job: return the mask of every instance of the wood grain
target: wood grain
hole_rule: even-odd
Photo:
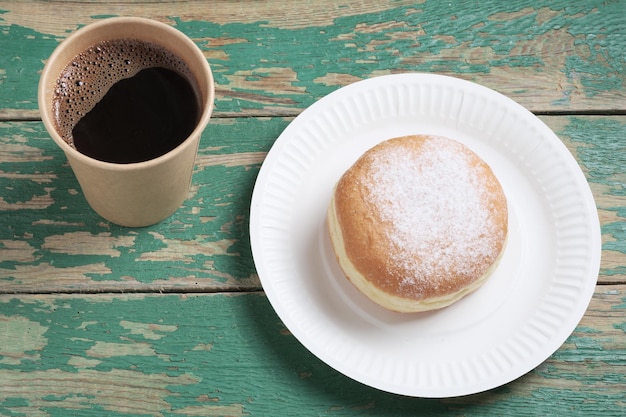
[[[37,416],[73,412],[83,415],[100,412],[109,416],[134,415],[168,416],[181,414],[190,416],[297,415],[409,415],[432,413],[439,415],[498,416],[515,410],[515,415],[534,417],[539,409],[543,415],[594,416],[618,415],[621,409],[626,382],[623,371],[626,361],[623,318],[626,311],[624,286],[601,286],[596,292],[587,313],[576,330],[557,352],[529,374],[500,388],[480,394],[453,399],[430,400],[390,395],[355,382],[333,370],[308,352],[285,328],[262,293],[199,295],[64,295],[0,296],[0,414]],[[606,316],[615,318],[621,325],[607,326]]]
[[[255,415],[418,416],[623,416],[626,403],[626,201],[626,4],[623,0],[571,2],[567,0],[455,1],[269,1],[176,0],[154,1],[0,1],[0,416],[238,416]],[[332,91],[364,78],[403,72],[441,73],[473,81],[505,94],[537,114],[567,146],[587,178],[597,206],[602,234],[602,261],[594,296],[581,322],[564,344],[537,368],[513,382],[484,393],[440,400],[402,397],[370,388],[343,376],[310,353],[287,330],[264,295],[253,262],[248,233],[251,194],[259,169],[276,138],[299,113]],[[37,108],[37,85],[44,63],[59,42],[79,27],[110,16],[143,16],[177,27],[196,42],[213,68],[217,93],[214,117],[203,135],[188,201],[166,222],[142,229],[121,228],[105,221],[91,211],[65,157],[45,132]]]
[[[0,211],[0,292],[48,293],[52,292],[173,291],[182,289],[201,292],[228,291],[261,288],[253,264],[248,235],[249,203],[256,176],[267,152],[291,119],[275,118],[217,119],[210,123],[202,138],[190,196],[174,216],[153,227],[134,229],[119,227],[103,220],[89,208],[63,154],[48,137],[40,122],[0,123]],[[603,247],[600,283],[625,283],[625,218],[623,188],[625,181],[623,168],[626,164],[626,117],[576,117],[553,116],[542,118],[562,139],[579,162],[589,181],[598,206],[603,235]]]
[[[534,1],[484,2],[425,2],[391,1],[337,3],[327,1],[260,2],[96,2],[87,4],[31,1],[0,3],[0,118],[37,117],[36,87],[43,64],[58,43],[77,28],[105,17],[124,15],[149,17],[173,25],[193,39],[204,52],[213,69],[217,84],[216,117],[239,115],[270,116],[294,116],[321,97],[342,86],[360,79],[398,72],[434,72],[456,76],[480,83],[508,95],[532,111],[623,111],[626,107],[626,97],[623,47],[626,16],[624,2],[589,1],[573,3],[563,0],[538,3]]]

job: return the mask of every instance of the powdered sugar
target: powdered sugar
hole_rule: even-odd
[[[429,137],[422,145],[419,157],[414,149],[394,146],[386,147],[372,163],[367,181],[368,200],[379,210],[380,220],[389,226],[388,238],[391,246],[389,251],[392,255],[388,261],[389,267],[402,271],[401,285],[413,293],[421,292],[422,284],[427,281],[429,286],[441,287],[446,292],[451,284],[448,278],[452,275],[470,276],[483,274],[478,268],[486,269],[496,255],[495,247],[501,236],[497,233],[495,224],[484,196],[484,168],[475,164],[460,143],[442,137]]]

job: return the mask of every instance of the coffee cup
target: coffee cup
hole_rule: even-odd
[[[200,49],[185,34],[166,24],[145,18],[119,17],[104,19],[75,31],[57,46],[46,63],[40,78],[38,94],[40,114],[48,133],[65,154],[87,201],[94,211],[107,220],[121,226],[140,227],[155,224],[171,216],[187,198],[201,134],[209,121],[213,109],[214,83],[210,67]],[[175,98],[185,101],[194,100],[189,107],[171,101],[170,96],[159,93],[150,83],[155,82],[159,87],[168,81],[165,72],[173,81],[166,87],[177,95],[180,84],[186,86],[188,92]],[[168,108],[182,111],[173,122],[149,108],[142,111],[140,105],[134,106],[133,96],[156,105],[168,115]],[[128,145],[136,135],[142,142],[133,148]],[[181,116],[186,120],[186,128],[180,130]],[[176,126],[171,131],[157,124]],[[128,75],[120,76],[120,71],[127,71]],[[163,73],[149,72],[159,68]],[[135,85],[144,86],[137,91]],[[126,57],[131,48],[133,53]]]

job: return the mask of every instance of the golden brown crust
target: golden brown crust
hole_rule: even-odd
[[[328,216],[328,224],[334,248],[344,273],[360,290],[379,304],[396,311],[421,311],[448,305],[480,285],[496,265],[506,241],[508,216],[506,199],[500,184],[488,165],[464,145],[450,139],[432,136],[416,135],[387,140],[366,152],[341,178],[335,188]]]

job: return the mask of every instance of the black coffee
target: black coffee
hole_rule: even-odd
[[[76,57],[66,68],[58,80],[54,101],[57,129],[64,139],[82,153],[99,160],[117,163],[130,163],[150,160],[172,150],[188,137],[198,122],[200,107],[193,78],[182,60],[160,46],[136,40],[124,39],[104,42],[88,49]]]

